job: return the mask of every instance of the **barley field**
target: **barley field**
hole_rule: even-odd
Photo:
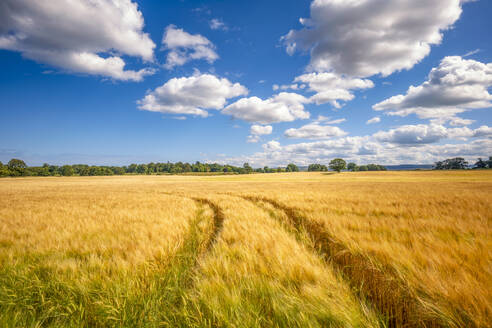
[[[10,178],[0,179],[0,327],[384,327],[492,327],[492,170],[440,172],[435,171],[259,174],[233,176],[153,176]]]

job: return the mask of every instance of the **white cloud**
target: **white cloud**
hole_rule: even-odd
[[[175,78],[171,79],[164,84],[146,95],[142,100],[138,101],[139,109],[157,112],[173,114],[185,114],[198,115],[204,117],[208,116],[207,109],[214,109],[218,110],[224,107],[228,99],[245,95],[249,92],[245,87],[238,83],[231,83],[227,78],[219,78],[213,75],[207,74],[202,74],[188,77]]]
[[[345,122],[346,120],[347,119],[343,118],[332,120],[328,117],[322,115],[318,115],[318,118],[314,121],[319,122],[323,122],[328,125],[329,124],[339,124]]]
[[[182,29],[178,28],[174,25],[170,25],[165,29],[162,41],[164,49],[169,50],[166,61],[165,67],[170,69],[176,66],[181,66],[190,61],[202,59],[206,60],[210,63],[213,63],[219,57],[215,51],[215,46],[205,37],[199,34],[192,34],[188,33]]]
[[[289,122],[298,119],[305,119],[309,118],[310,114],[304,110],[304,104],[309,103],[308,99],[301,95],[293,93],[282,92],[272,97],[265,100],[256,97],[242,98],[226,107],[222,112],[224,114],[230,115],[237,119],[240,119],[245,121],[263,124],[268,124],[282,122]]]
[[[351,101],[354,97],[350,90],[371,88],[375,86],[371,80],[365,79],[351,78],[340,76],[334,73],[309,73],[296,77],[294,82],[306,83],[309,87],[309,90],[317,93],[311,97],[311,100],[317,104],[331,103],[335,108],[340,108],[341,106],[338,102],[339,100],[346,101]]]
[[[228,29],[227,25],[220,19],[214,18],[210,20],[209,25],[212,30],[228,30]]]
[[[376,140],[384,142],[389,142],[394,144],[413,145],[433,143],[448,136],[446,128],[441,125],[430,125],[420,124],[418,125],[406,125],[387,131],[379,131],[373,135]]]
[[[317,139],[322,139],[335,137],[339,137],[347,135],[347,133],[338,127],[334,126],[324,125],[315,122],[303,126],[297,129],[293,128],[286,130],[284,134],[287,138]]]
[[[249,135],[247,138],[246,142],[249,143],[258,143],[260,141],[261,137],[262,136],[256,135]]]
[[[155,46],[148,34],[143,32],[144,22],[142,14],[138,9],[137,4],[129,0],[71,1],[61,0],[39,1],[15,0],[5,0],[0,3],[0,49],[4,49],[21,52],[24,57],[72,72],[109,77],[116,80],[142,81],[143,77],[155,73],[152,69],[142,69],[138,71],[124,70],[125,62],[120,56],[125,55],[139,57],[146,61],[152,61]]]
[[[487,91],[492,85],[492,63],[485,64],[474,60],[465,60],[458,56],[451,56],[443,59],[438,67],[431,70],[427,81],[416,87],[410,86],[406,94],[394,96],[374,105],[373,109],[377,111],[385,111],[390,115],[406,116],[414,113],[421,118],[453,118],[455,114],[474,109],[492,107],[492,95]]]
[[[473,139],[469,142],[461,142],[453,141],[452,143],[436,144],[400,145],[401,144],[382,143],[369,136],[345,137],[326,140],[283,145],[276,141],[271,141],[262,145],[263,151],[247,156],[231,157],[221,159],[225,163],[235,164],[239,165],[246,162],[255,167],[285,165],[290,162],[294,162],[300,165],[307,165],[313,163],[321,163],[328,164],[331,159],[338,157],[361,164],[373,163],[386,164],[430,164],[442,159],[461,156],[471,162],[475,162],[478,157],[488,157],[492,150],[492,138],[486,138]]]
[[[311,56],[310,67],[317,71],[333,71],[339,74],[363,77],[370,76],[380,73],[384,76],[403,69],[409,69],[429,54],[431,45],[440,44],[442,39],[442,31],[450,28],[460,17],[462,11],[461,4],[466,1],[454,0],[441,0],[425,1],[403,0],[390,1],[378,0],[314,0],[311,4],[311,19],[299,19],[304,28],[300,30],[292,30],[282,38],[288,53],[292,54],[297,50],[310,51]]]
[[[372,124],[379,123],[381,121],[380,117],[374,117],[370,119],[365,123],[368,124]]]
[[[476,49],[468,52],[464,55],[462,56],[464,57],[468,57],[478,53],[482,50],[480,49]]]
[[[280,150],[281,148],[280,143],[277,141],[272,140],[262,145],[262,148],[267,151],[271,151]]]
[[[474,130],[473,133],[473,137],[492,137],[492,127],[484,126],[480,126],[480,127]]]
[[[251,126],[250,130],[251,136],[250,134],[247,138],[247,142],[250,143],[254,143],[258,142],[261,138],[262,135],[269,135],[272,133],[273,129],[271,125],[266,125],[264,126],[255,124]]]
[[[271,134],[273,129],[271,125],[267,125],[263,126],[254,124],[256,125],[252,125],[250,129],[250,133],[254,135],[267,135]]]
[[[457,139],[483,137],[488,137],[492,136],[492,128],[484,125],[475,130],[473,130],[467,127],[451,128],[447,128],[442,125],[432,124],[427,125],[423,124],[417,125],[406,125],[387,131],[379,131],[372,136],[378,141],[401,145],[413,145],[413,146],[438,142],[443,139]]]
[[[432,119],[429,121],[434,124],[444,124],[448,123],[452,126],[461,126],[474,124],[475,120],[467,119],[455,116],[450,116],[452,117],[444,117]]]

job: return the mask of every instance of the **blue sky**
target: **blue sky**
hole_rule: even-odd
[[[94,1],[82,0],[76,5],[64,0],[41,2],[5,0],[0,6],[0,161],[5,162],[14,157],[22,158],[30,165],[49,163],[127,164],[155,161],[214,161],[235,164],[250,162],[253,166],[322,163],[338,156],[359,163],[430,163],[447,157],[462,156],[470,160],[492,155],[491,101],[492,73],[492,43],[490,39],[492,6],[490,1],[437,0],[433,1],[381,0],[341,1],[337,0],[223,1]]]

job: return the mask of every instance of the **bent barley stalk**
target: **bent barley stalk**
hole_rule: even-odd
[[[226,176],[145,176],[0,179],[0,326],[124,326],[259,327],[326,326],[349,327],[409,326],[488,327],[492,316],[492,170],[448,172],[425,171],[407,172],[302,173]],[[241,196],[253,197],[253,204]]]

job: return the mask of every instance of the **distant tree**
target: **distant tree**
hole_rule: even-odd
[[[367,167],[369,171],[382,171],[387,169],[383,166],[375,164],[368,164]]]
[[[124,175],[125,173],[125,169],[122,167],[116,167],[114,166],[110,168],[114,175]]]
[[[368,171],[368,167],[366,165],[363,165],[359,166],[359,171]]]
[[[147,165],[145,164],[139,164],[136,169],[136,173],[143,174],[147,174]]]
[[[335,171],[340,172],[340,171],[345,169],[346,167],[346,161],[340,158],[336,158],[329,162],[329,168]]]
[[[11,176],[21,176],[26,175],[26,171],[27,167],[26,163],[22,160],[18,159],[12,159],[8,162],[7,166]]]
[[[8,163],[8,168],[11,170],[22,169],[26,169],[27,167],[26,163],[22,160],[18,159],[11,159]]]
[[[347,169],[350,171],[354,172],[359,170],[359,169],[356,163],[350,162],[352,163],[348,163],[347,165]]]
[[[456,157],[456,158],[447,159],[443,161],[439,161],[435,163],[434,169],[437,170],[449,170],[454,169],[452,170],[461,169],[466,169],[468,166],[468,162],[464,160],[466,159],[460,157]]]
[[[89,166],[82,168],[79,173],[80,176],[89,176],[90,174],[90,170]]]
[[[244,163],[243,166],[243,168],[246,174],[252,173],[253,171],[252,167],[248,164],[250,163]]]
[[[310,164],[308,167],[308,171],[326,171],[328,170],[326,166],[325,165],[317,164]]]
[[[61,167],[60,171],[63,176],[73,176],[74,174],[74,169],[69,165],[65,165]]]
[[[127,169],[127,173],[136,173],[137,168],[137,164],[130,164]]]
[[[286,171],[289,172],[299,172],[299,168],[295,164],[291,163],[287,165]]]
[[[486,160],[482,160],[482,158],[478,158],[478,160],[475,164],[475,168],[480,169],[484,169],[489,167],[488,165],[488,161]]]
[[[4,163],[0,162],[0,177],[1,177],[9,176],[10,174],[10,170],[9,172],[8,166],[2,164]]]

